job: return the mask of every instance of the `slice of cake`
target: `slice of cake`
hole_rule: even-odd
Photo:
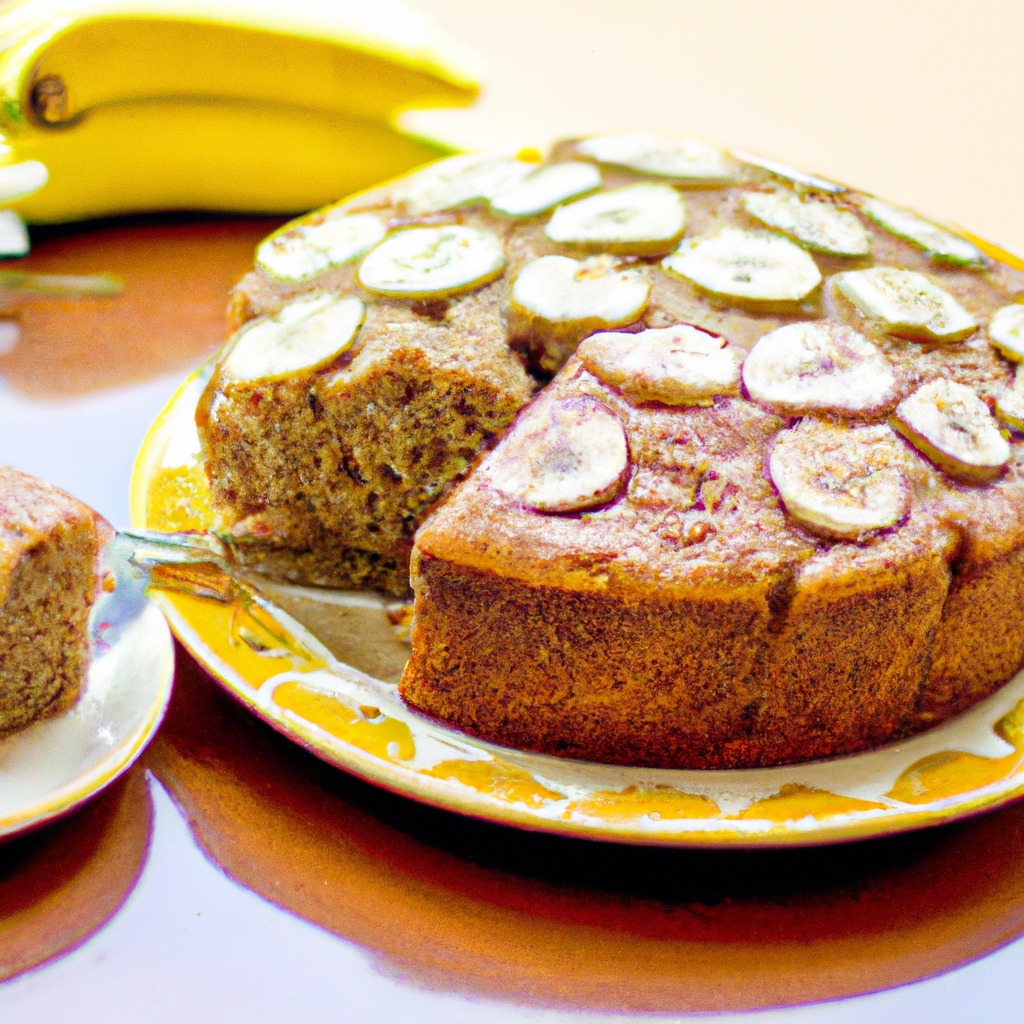
[[[88,615],[97,587],[97,562],[100,546],[109,534],[109,527],[88,507],[48,483],[6,467],[0,467],[0,595],[0,733],[26,725],[36,719],[64,711],[77,700],[89,661]]]

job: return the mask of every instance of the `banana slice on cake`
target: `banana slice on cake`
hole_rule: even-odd
[[[712,234],[684,240],[673,254],[661,262],[664,268],[689,280],[710,292],[736,299],[758,302],[794,302],[805,298],[821,283],[821,275],[812,257],[783,235],[765,231],[748,231],[729,227]]]
[[[858,541],[877,531],[895,526],[907,512],[910,496],[895,437],[889,427],[883,425],[855,428],[803,421],[798,427],[779,434],[769,460],[769,472],[789,515],[811,531],[831,539]]]
[[[959,265],[976,264],[983,261],[983,253],[970,242],[907,210],[892,206],[875,198],[864,198],[861,203],[862,210],[874,221],[892,234],[911,243],[939,260]]]
[[[619,269],[614,260],[606,256],[599,256],[581,261],[562,256],[548,255],[533,261],[522,268],[514,279],[511,291],[512,304],[521,312],[554,323],[595,324],[593,329],[623,326],[635,322],[645,309],[650,292],[650,286],[636,270]]]
[[[618,493],[625,481],[629,466],[628,442],[622,422],[608,407],[594,399],[585,396],[557,401],[532,409],[517,422],[493,458],[489,474],[492,485],[500,492],[538,511],[550,513],[582,511],[608,502]]]
[[[464,154],[445,159],[430,165],[404,181],[393,193],[394,203],[411,215],[422,215],[490,200],[521,182],[537,170],[537,164],[494,154]]]
[[[1011,457],[1011,449],[984,401],[968,386],[945,379],[937,379],[925,383],[899,405],[891,422],[893,426],[934,463],[954,477],[968,481],[987,483],[995,479]]]
[[[385,296],[412,298],[449,296],[482,286],[497,278],[504,269],[506,257],[499,239],[491,232],[460,225],[449,225],[441,227],[409,228],[396,233],[369,252],[358,270],[358,281],[366,290]]]
[[[546,211],[567,200],[599,188],[602,180],[599,170],[592,164],[579,161],[566,161],[543,167],[510,187],[498,193],[491,201],[491,208],[497,212],[516,217],[535,215]]]
[[[259,268],[275,279],[289,283],[306,281],[318,276],[331,268],[343,265],[354,260],[383,240],[387,233],[387,228],[380,218],[368,213],[346,215],[336,211],[329,211],[314,219],[307,219],[287,225],[264,240],[256,250],[256,263]]]
[[[813,250],[846,256],[864,256],[870,252],[870,236],[855,214],[830,202],[782,189],[776,189],[769,192],[746,192],[743,197],[743,206],[747,213],[769,227],[782,231]]]
[[[1006,357],[1016,362],[1024,361],[1024,304],[1016,303],[997,310],[993,315],[988,326],[988,336],[993,345]]]
[[[960,341],[973,333],[977,327],[975,319],[953,296],[921,274],[892,267],[874,267],[869,269],[842,273],[832,279],[838,289],[864,316],[877,322],[886,332],[902,337],[944,342]]]
[[[577,152],[598,162],[620,166],[644,173],[673,179],[679,183],[700,186],[730,185],[737,177],[738,165],[726,151],[692,139],[679,138],[651,133],[629,133],[599,136],[581,141],[576,146]]]
[[[350,348],[362,323],[364,312],[363,303],[355,296],[340,297],[327,293],[315,293],[287,304],[275,316],[253,322],[240,331],[219,368],[222,378],[229,381],[270,381],[317,370],[328,365]]]
[[[681,324],[667,328],[646,330],[635,334],[602,332],[590,336],[579,347],[577,354],[586,368],[604,382],[618,389],[632,402],[655,402],[679,406],[709,405],[715,396],[737,394],[739,389],[741,357],[735,350],[728,348],[725,339],[689,325]]]
[[[813,411],[834,412],[849,415],[865,415],[879,411],[892,401],[896,382],[891,366],[879,349],[850,327],[828,321],[790,324],[762,336],[748,355],[743,366],[743,381],[751,398],[781,412],[800,413]]]
[[[557,208],[545,228],[545,234],[553,241],[601,248],[608,252],[639,255],[663,253],[672,247],[685,230],[686,210],[682,197],[671,186],[649,183],[640,183],[591,196]]]
[[[776,177],[823,192],[838,194],[848,191],[845,186],[791,167],[789,165],[741,151],[733,151],[733,156],[745,163],[755,166],[767,171]]]
[[[1019,433],[1024,432],[1024,375],[1018,370],[1013,388],[1004,392],[996,401],[994,409],[997,418],[1004,424]]]

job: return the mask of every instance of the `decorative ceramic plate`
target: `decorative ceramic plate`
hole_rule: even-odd
[[[786,767],[719,771],[646,769],[600,765],[523,752],[481,741],[421,716],[400,701],[396,685],[410,650],[400,636],[403,609],[371,594],[311,589],[248,579],[203,552],[176,565],[157,565],[152,590],[179,638],[227,689],[266,722],[327,761],[390,790],[456,812],[526,828],[641,844],[701,846],[813,844],[888,834],[969,816],[1024,795],[1024,672],[967,713],[911,739],[852,756]],[[202,531],[213,523],[193,415],[209,371],[203,369],[187,380],[151,429],[137,460],[132,486],[132,520],[136,528],[157,531]]]
[[[173,677],[173,644],[165,619],[145,594],[146,577],[126,561],[133,548],[118,537],[107,545],[103,555],[105,565],[114,575],[116,589],[99,597],[90,615],[91,661],[81,696],[73,708],[0,739],[0,838],[35,826],[68,811],[113,782],[135,761],[159,726],[170,696]]]

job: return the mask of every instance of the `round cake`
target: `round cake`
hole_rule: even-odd
[[[560,143],[545,162],[530,154],[455,157],[287,226],[260,246],[256,267],[235,289],[231,310],[236,333],[220,357],[197,414],[221,534],[243,563],[293,581],[406,589],[411,558],[416,617],[402,695],[420,710],[499,743],[589,760],[668,767],[735,767],[776,764],[853,752],[920,730],[968,707],[1009,679],[1024,662],[1024,489],[1019,428],[1023,428],[1024,276],[955,232],[834,183],[681,138],[620,134]]]

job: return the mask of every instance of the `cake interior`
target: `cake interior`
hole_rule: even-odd
[[[89,659],[87,622],[96,582],[97,537],[91,515],[62,516],[46,536],[27,542],[24,533],[7,530],[4,554],[4,595],[0,611],[0,732],[15,729],[41,717],[61,713],[76,701]]]

